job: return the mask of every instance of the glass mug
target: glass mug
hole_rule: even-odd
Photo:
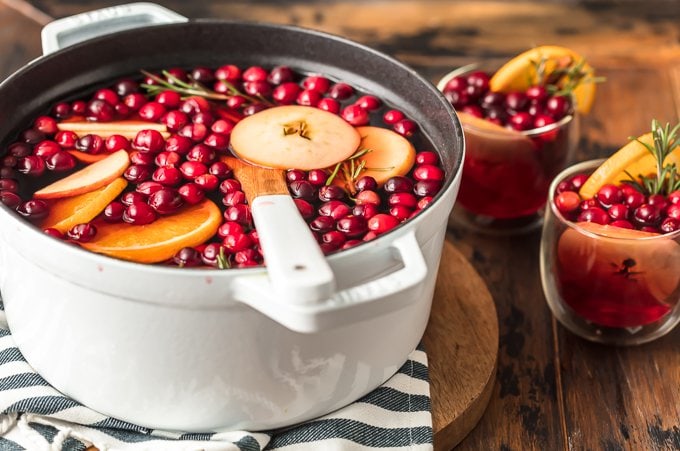
[[[481,232],[493,234],[511,234],[527,232],[540,227],[549,186],[552,179],[572,160],[579,138],[579,124],[577,115],[569,115],[552,124],[524,131],[517,131],[486,125],[486,121],[478,120],[461,113],[460,117],[465,137],[466,151],[460,189],[451,222]],[[455,70],[444,76],[438,83],[438,89],[443,90],[452,78],[477,70],[477,65],[470,65]]]
[[[540,254],[540,267],[543,289],[549,307],[559,322],[573,333],[592,341],[608,344],[629,345],[645,343],[664,335],[680,322],[680,231],[661,235],[652,235],[619,229],[613,233],[605,228],[567,221],[554,205],[553,198],[558,184],[574,175],[593,172],[604,160],[598,160],[577,164],[560,173],[552,183],[544,220]]]

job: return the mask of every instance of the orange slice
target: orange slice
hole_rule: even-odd
[[[84,152],[77,150],[68,150],[69,153],[75,157],[78,161],[86,164],[90,164],[101,160],[105,158],[109,155],[108,153],[92,154]]]
[[[641,142],[653,146],[653,136],[651,132],[641,136],[636,140],[632,140],[612,155],[594,171],[582,186],[579,192],[582,198],[592,198],[603,185],[611,183],[617,185],[626,180],[632,180],[626,172],[636,178],[640,175],[644,176],[655,173],[657,169],[656,159]],[[675,163],[680,166],[680,146],[665,158],[664,164]]]
[[[125,260],[143,263],[156,263],[164,261],[174,256],[176,252],[185,247],[196,246],[205,242],[215,234],[222,220],[221,210],[211,201],[206,199],[197,204],[185,207],[176,214],[161,217],[148,225],[132,225],[125,223],[118,223],[112,224],[101,221],[96,221],[97,233],[93,241],[80,244],[85,248],[94,252]]]
[[[371,150],[357,159],[356,164],[364,161],[364,169],[359,176],[372,176],[381,187],[390,177],[406,175],[414,165],[416,152],[414,147],[407,139],[395,132],[385,128],[370,126],[364,126],[355,128],[361,138],[358,150]],[[338,173],[333,183],[343,186],[347,183],[342,173]]]
[[[546,64],[548,73],[560,62],[567,60],[578,62],[584,59],[580,55],[568,48],[550,45],[535,47],[515,57],[503,65],[492,77],[490,81],[490,90],[504,92],[519,91],[523,92],[532,85],[537,83],[534,64],[544,58],[548,60]],[[578,112],[586,114],[590,111],[593,103],[596,89],[595,83],[583,83],[576,87],[573,93],[575,101],[575,106]],[[594,69],[585,62],[582,68],[590,77],[594,77]]]
[[[65,234],[69,229],[78,224],[89,222],[105,209],[108,204],[112,201],[124,190],[127,185],[127,181],[122,178],[118,178],[109,184],[94,191],[75,196],[57,199],[50,204],[49,214],[41,223],[41,228],[54,228]]]

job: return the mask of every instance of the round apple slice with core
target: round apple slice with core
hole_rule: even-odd
[[[329,167],[352,156],[360,144],[360,136],[357,130],[337,115],[312,107],[292,105],[269,108],[238,121],[231,134],[231,146],[234,153],[240,158],[250,163],[268,168],[309,170]]]
[[[93,163],[78,171],[47,186],[35,192],[34,197],[38,199],[52,199],[73,196],[93,191],[106,185],[122,175],[129,165],[129,157],[127,151],[120,150],[113,153],[101,160]]]
[[[381,187],[390,177],[407,175],[415,162],[416,151],[414,147],[407,139],[395,132],[385,128],[370,126],[363,126],[356,129],[361,137],[358,152],[362,155],[356,158],[355,167],[362,164],[363,170],[357,175],[362,176],[372,176]],[[333,182],[343,187],[349,182],[343,172],[343,168],[339,168]]]

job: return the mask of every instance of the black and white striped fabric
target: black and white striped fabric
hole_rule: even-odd
[[[82,451],[92,445],[102,451],[125,450],[173,451],[198,450],[250,451],[269,450],[295,451],[308,450],[355,450],[377,448],[384,450],[431,450],[433,438],[426,353],[420,348],[413,351],[408,360],[397,373],[383,385],[356,402],[328,415],[288,429],[268,433],[240,431],[224,433],[179,433],[148,429],[121,421],[98,413],[61,394],[36,373],[25,360],[16,346],[6,324],[0,299],[0,451],[29,450]]]

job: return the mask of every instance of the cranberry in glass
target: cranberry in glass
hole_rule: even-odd
[[[86,115],[88,119],[96,121],[103,122],[112,121],[115,117],[116,112],[114,107],[110,104],[103,100],[99,99],[95,99],[90,101],[87,105]]]
[[[324,202],[331,200],[342,200],[346,198],[347,194],[345,190],[341,187],[337,185],[330,185],[326,186],[321,186],[318,191],[318,199]]]
[[[356,238],[365,234],[368,229],[367,225],[367,221],[364,217],[351,215],[346,217],[342,218],[337,221],[336,226],[337,230],[343,233],[347,236],[351,238]]]
[[[533,126],[533,119],[529,113],[525,112],[520,112],[513,114],[510,118],[509,123],[514,130],[521,131],[530,130]]]
[[[401,176],[396,176],[388,179],[384,184],[383,188],[387,193],[406,192],[411,192],[413,188],[414,184],[412,180],[407,177]]]
[[[556,207],[561,213],[566,214],[577,211],[581,202],[580,196],[576,192],[572,191],[563,191],[556,195],[554,201]]]
[[[634,229],[632,223],[627,220],[619,219],[611,222],[610,225],[616,227],[628,229]]]
[[[347,239],[343,233],[336,230],[332,230],[325,233],[321,236],[321,244],[327,246],[327,250],[331,251],[339,249],[345,243]]]
[[[319,207],[318,212],[320,216],[328,216],[336,220],[346,216],[351,213],[351,208],[345,203],[339,200],[332,200],[325,202]]]
[[[317,102],[316,107],[320,109],[334,114],[339,114],[341,106],[337,100],[330,98],[323,98]]]
[[[220,183],[219,179],[215,176],[211,174],[205,174],[199,175],[193,179],[194,183],[196,184],[206,192],[210,192],[215,191],[218,187]]]
[[[657,207],[661,210],[665,209],[670,203],[666,198],[666,197],[660,194],[653,194],[648,197],[647,202],[648,204],[653,205]]]
[[[456,108],[461,108],[468,104],[470,100],[468,94],[462,91],[450,91],[445,93],[446,99]]]
[[[467,86],[474,86],[479,88],[483,91],[488,91],[489,87],[490,76],[486,72],[482,71],[474,71],[467,75]]]
[[[77,162],[74,156],[68,152],[64,151],[58,151],[60,152],[51,155],[45,159],[45,165],[49,170],[57,172],[62,172],[67,171],[72,169],[76,167]]]
[[[276,85],[280,85],[283,83],[292,82],[294,79],[294,72],[287,66],[278,66],[273,68],[270,72],[267,77],[267,81],[272,84]]]
[[[418,128],[417,124],[413,121],[409,119],[403,119],[393,124],[393,130],[399,134],[407,138],[412,136],[416,132]]]
[[[35,177],[39,176],[43,174],[45,170],[45,163],[43,159],[34,155],[30,155],[25,157],[18,159],[16,169],[20,173]]]
[[[235,179],[225,179],[227,180],[223,180],[220,184],[219,189],[222,194],[226,194],[230,192],[236,191],[240,191],[241,189],[241,185],[239,181]]]
[[[599,207],[595,206],[582,211],[578,216],[577,220],[580,222],[591,222],[603,225],[610,223],[610,218],[606,211]]]
[[[151,206],[144,202],[138,202],[128,206],[123,213],[123,221],[135,225],[142,225],[149,224],[155,221],[157,217],[156,211]]]
[[[556,95],[549,98],[545,103],[546,113],[552,116],[556,121],[566,116],[571,110],[571,102],[568,97]]]
[[[184,247],[178,251],[173,257],[173,261],[177,266],[182,267],[193,267],[200,266],[203,262],[201,257],[201,253],[196,249],[192,247]]]
[[[529,104],[529,100],[524,93],[518,92],[511,92],[507,94],[505,100],[505,105],[507,109],[515,113],[523,111],[527,108]]]
[[[133,147],[141,152],[156,153],[162,151],[165,147],[165,140],[159,131],[150,129],[146,129],[138,132],[133,141]]]
[[[596,197],[600,204],[606,208],[610,207],[614,204],[620,203],[623,199],[623,194],[621,190],[618,186],[611,184],[605,184],[600,188],[596,194]]]
[[[647,204],[643,204],[635,209],[633,213],[633,218],[635,222],[641,226],[650,226],[654,227],[660,222],[661,218],[661,212],[660,208],[655,205]]]
[[[582,201],[581,202],[579,206],[580,210],[585,210],[593,208],[599,208],[600,206],[599,202],[595,199],[594,198],[590,199],[586,199]]]
[[[358,126],[367,125],[369,122],[369,116],[368,112],[364,109],[357,105],[353,104],[348,106],[343,109],[341,113],[341,117],[350,124],[354,126]]]
[[[294,198],[301,198],[311,202],[315,200],[316,194],[316,188],[309,181],[303,180],[298,181],[294,181],[289,184],[289,190]]]
[[[72,240],[78,242],[88,242],[92,240],[96,236],[97,230],[96,226],[92,224],[86,223],[78,224],[69,229],[67,233],[67,237]]]
[[[304,106],[316,106],[321,99],[321,93],[313,90],[305,89],[299,93],[296,99],[296,104]]]
[[[22,216],[27,219],[31,221],[35,221],[43,219],[48,215],[49,211],[48,205],[45,201],[37,199],[32,199],[21,203],[16,207],[16,211]]]
[[[484,113],[481,107],[477,105],[466,105],[462,108],[462,112],[478,118],[482,118],[484,117]]]
[[[203,200],[205,196],[205,192],[199,186],[194,183],[188,183],[183,185],[178,188],[178,193],[187,204],[193,205],[198,203]]]
[[[635,209],[640,206],[644,203],[646,199],[644,195],[638,191],[631,191],[623,197],[623,202],[632,209]]]
[[[624,204],[617,203],[612,205],[611,205],[607,211],[609,215],[612,220],[627,220],[629,215],[629,207]]]
[[[335,219],[329,216],[318,216],[309,223],[310,229],[315,232],[324,233],[334,230],[336,223]]]
[[[668,201],[672,204],[680,204],[680,190],[676,190],[672,192],[667,196]]]
[[[298,97],[298,96],[301,91],[301,89],[298,84],[290,82],[286,82],[278,86],[273,90],[272,95],[272,99],[279,104],[286,105],[294,103]]]
[[[123,176],[129,182],[137,184],[145,181],[150,179],[152,175],[152,170],[149,165],[137,164],[132,164],[124,171]]]
[[[365,95],[358,98],[355,103],[356,104],[368,111],[373,111],[379,109],[383,103],[376,96],[370,95]]]
[[[183,205],[183,199],[175,189],[163,188],[151,194],[148,199],[148,204],[158,213],[162,215],[174,213]]]
[[[354,94],[354,90],[352,86],[346,83],[339,82],[332,85],[328,93],[329,97],[333,99],[340,100],[345,100],[349,98]]]
[[[547,126],[555,123],[555,121],[551,116],[543,114],[537,114],[539,115],[535,115],[533,123],[533,128],[538,128]]]
[[[680,230],[680,219],[672,218],[667,216],[662,222],[659,227],[660,231],[663,233],[671,233]]]
[[[536,85],[534,86],[530,86],[525,92],[526,97],[531,101],[539,102],[543,102],[547,99],[549,95],[545,87],[540,85]]]
[[[666,213],[667,217],[671,218],[678,219],[680,220],[680,204],[670,204],[666,209]],[[1,183],[3,181],[1,180],[0,180]]]
[[[307,220],[313,217],[315,213],[314,208],[311,203],[302,199],[294,199],[297,208],[303,218]]]
[[[234,123],[228,120],[222,119],[218,119],[210,127],[211,131],[224,135],[229,135],[234,127]]]
[[[8,207],[14,209],[20,205],[22,201],[20,197],[16,193],[6,190],[0,190],[0,202],[1,202]]]
[[[490,91],[485,94],[481,97],[481,105],[486,108],[493,106],[500,107],[504,105],[506,101],[506,95],[503,93]]]

